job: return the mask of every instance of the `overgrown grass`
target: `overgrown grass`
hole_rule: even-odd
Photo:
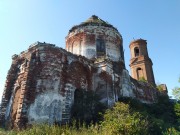
[[[106,130],[102,130],[102,128],[98,125],[92,125],[88,127],[82,126],[78,129],[76,127],[62,126],[61,127],[57,126],[50,126],[45,124],[43,125],[35,125],[31,128],[25,130],[19,131],[5,131],[2,129],[0,129],[0,135],[116,135],[114,133],[110,134],[108,133],[110,132]],[[163,135],[179,135],[180,133],[180,132],[179,132],[173,128],[170,128],[163,132]],[[127,133],[127,135],[133,135],[135,134],[131,134]],[[134,135],[142,135],[138,133]],[[125,135],[120,133],[120,134],[117,135]]]
[[[0,130],[0,135],[106,135],[106,133],[101,132],[99,125],[93,125],[93,124],[88,127],[87,127],[84,125],[83,125],[79,128],[78,129],[74,126],[57,126],[55,125],[51,126],[44,124],[42,125],[35,125],[31,128],[25,129],[27,130],[17,131],[8,131]]]
[[[0,135],[17,135],[18,132],[16,131],[10,130],[12,131],[5,131],[4,129],[0,128]]]
[[[5,133],[4,129],[0,128],[0,135],[5,135]]]
[[[110,132],[106,130],[102,130],[102,128],[97,125],[92,125],[87,128],[88,127],[83,127],[83,126],[80,128],[79,129],[66,126],[61,127],[57,126],[41,125],[36,125],[31,128],[25,130],[19,131],[5,131],[1,129],[0,130],[0,135],[116,135],[113,133],[108,133]],[[164,135],[180,135],[180,132],[179,132],[173,128],[170,128],[161,134]],[[126,135],[121,133],[117,135]],[[135,134],[131,134],[127,133],[127,135],[133,135]],[[138,133],[134,135],[142,135]],[[152,134],[147,134],[150,135]]]

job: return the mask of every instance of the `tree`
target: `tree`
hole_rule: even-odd
[[[112,109],[108,109],[105,113],[104,117],[104,121],[103,121],[101,126],[103,131],[110,135],[117,135],[115,134],[122,135],[144,135],[148,134],[148,127],[147,129],[148,123],[145,117],[144,117],[138,112],[131,110],[129,104],[126,104],[121,102],[117,102],[113,108]]]
[[[174,97],[178,100],[180,100],[180,87],[176,87],[172,90],[173,92]],[[179,84],[180,82],[180,77],[179,79]]]

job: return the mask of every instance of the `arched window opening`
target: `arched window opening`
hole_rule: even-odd
[[[134,50],[135,57],[139,56],[139,48],[137,47],[135,47]]]
[[[81,98],[82,100],[83,94],[83,90],[79,89],[76,89],[74,93],[74,102],[76,102],[80,100]]]
[[[105,43],[103,39],[97,39],[96,42],[96,47],[97,57],[100,57],[105,55],[106,54],[106,50]]]
[[[137,68],[137,79],[139,80],[144,78],[143,74],[143,70],[141,68]]]

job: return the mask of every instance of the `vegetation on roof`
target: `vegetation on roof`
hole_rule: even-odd
[[[79,27],[88,26],[89,25],[94,26],[98,26],[96,25],[101,26],[112,28],[117,31],[118,31],[117,28],[116,28],[112,25],[107,22],[106,22],[98,17],[99,16],[94,15],[88,19],[80,24],[81,25],[76,25],[72,27],[69,31],[69,33],[73,31]]]

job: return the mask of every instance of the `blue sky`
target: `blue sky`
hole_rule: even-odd
[[[6,78],[6,76],[11,64],[11,56],[14,54],[18,54],[27,49],[29,45],[37,41],[52,43],[63,48],[65,47],[65,37],[68,33],[68,30],[74,25],[76,25],[84,21],[94,14],[98,16],[102,19],[108,22],[117,28],[123,37],[123,44],[125,51],[125,58],[126,66],[129,71],[129,64],[130,56],[129,43],[134,39],[142,38],[147,40],[148,45],[149,55],[153,62],[153,68],[156,82],[162,83],[166,83],[169,90],[169,94],[171,95],[171,91],[175,86],[179,86],[178,82],[178,78],[180,75],[180,61],[178,60],[180,57],[180,1],[178,0],[105,0],[28,0],[0,0],[0,73],[0,100],[2,94]]]

